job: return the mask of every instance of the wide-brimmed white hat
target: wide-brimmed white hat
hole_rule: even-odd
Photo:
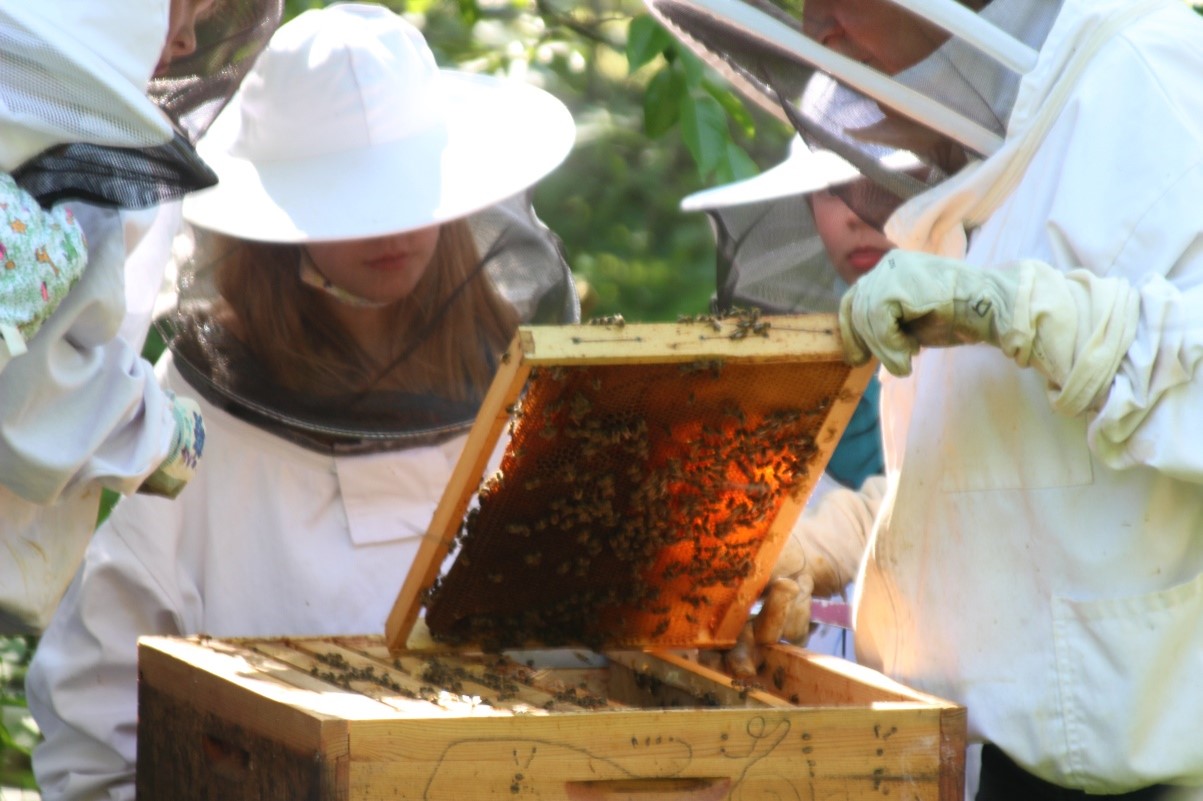
[[[494,204],[532,185],[566,158],[575,138],[575,127],[566,106],[545,91],[517,81],[440,69],[419,30],[382,6],[350,3],[305,12],[278,30],[233,99],[197,147],[219,176],[219,186],[188,196],[185,218],[202,227],[251,240],[294,242],[370,238],[451,221]]]
[[[123,0],[114,3],[97,0],[0,0],[0,170],[12,171],[23,162],[50,147],[72,141],[122,147],[147,147],[162,144],[172,139],[172,127],[167,118],[146,95],[147,85],[162,53],[168,30],[169,0]]]
[[[701,211],[760,202],[821,191],[862,177],[857,169],[833,152],[812,150],[796,135],[791,141],[787,157],[777,165],[750,178],[695,192],[681,200],[680,207],[682,211]]]

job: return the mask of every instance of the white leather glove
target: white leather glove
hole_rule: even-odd
[[[862,364],[875,355],[890,372],[903,377],[911,372],[911,357],[922,347],[940,347],[981,342],[996,346],[1021,366],[1035,368],[1059,391],[1053,401],[1054,408],[1071,416],[1102,405],[1122,359],[1135,336],[1140,302],[1136,290],[1123,280],[1100,278],[1083,269],[1062,273],[1040,261],[1026,260],[986,269],[923,253],[894,250],[845,294],[840,304],[839,318],[845,356],[851,364]]]
[[[142,494],[158,495],[174,499],[192,477],[203,454],[205,438],[205,427],[199,406],[191,398],[172,396],[173,410],[176,426],[171,447],[167,457],[136,491]]]
[[[811,598],[837,596],[856,576],[875,517],[886,488],[886,478],[872,475],[858,491],[843,488],[827,493],[813,509],[808,508],[795,526],[774,567],[770,580],[763,593],[761,611],[746,625],[734,647],[725,654],[726,668],[738,677],[756,674],[760,660],[756,646],[785,640],[803,646],[810,632]]]

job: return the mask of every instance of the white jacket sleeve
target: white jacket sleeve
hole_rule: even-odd
[[[886,476],[874,475],[866,479],[860,490],[838,488],[825,493],[818,502],[807,507],[792,531],[791,538],[801,548],[786,548],[774,571],[774,576],[791,576],[806,570],[814,577],[814,595],[820,597],[837,595],[855,578],[887,485]]]
[[[1139,287],[1140,315],[1135,339],[1121,362],[1108,395],[1098,415],[1090,423],[1088,434],[1091,448],[1104,463],[1116,469],[1143,465],[1188,482],[1203,483],[1203,437],[1198,419],[1203,406],[1203,287],[1198,280],[1203,271],[1203,254],[1181,272],[1194,275],[1193,285],[1182,285],[1156,275]]]
[[[162,304],[170,304],[174,299],[175,270],[171,271],[173,244],[182,227],[182,201],[169,201],[158,207],[156,218],[148,231],[127,254],[123,272],[125,284],[125,314],[117,335],[136,351],[141,352],[154,317]]]
[[[82,277],[28,345],[28,352],[7,363],[0,382],[0,483],[31,503],[52,504],[66,491],[94,483],[124,493],[132,493],[169,453],[176,427],[169,397],[156,383],[151,366],[128,344],[116,337],[126,309],[124,271],[128,252],[136,249],[154,222],[159,210],[127,212],[76,204],[71,207],[88,237],[89,261]]]
[[[38,632],[46,627],[79,566],[95,527],[101,499],[100,488],[85,488],[79,492],[65,494],[54,504],[47,506],[32,504],[0,486],[0,520],[4,521],[0,541],[0,634]]]
[[[114,801],[134,798],[137,708],[137,637],[146,634],[175,635],[184,631],[183,594],[172,579],[157,578],[113,526],[106,522],[89,546],[86,559],[38,646],[27,676],[28,705],[45,738],[34,753],[33,767],[45,801]],[[159,528],[150,535],[166,545],[156,558],[168,565],[179,532],[173,532],[173,503],[140,495],[134,499],[144,523]]]

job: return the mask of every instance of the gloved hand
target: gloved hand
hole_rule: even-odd
[[[138,489],[138,493],[158,495],[174,499],[192,477],[203,454],[205,438],[205,427],[199,406],[193,400],[172,395],[173,411],[176,427],[171,448],[166,458]]]
[[[755,675],[760,660],[757,646],[785,640],[803,646],[809,634],[812,597],[828,597],[840,594],[857,573],[872,525],[886,488],[886,479],[881,476],[873,476],[857,491],[842,489],[832,491],[823,497],[815,509],[807,511],[795,526],[776,563],[762,596],[762,605],[758,614],[746,624],[735,646],[724,655],[725,666],[733,675],[744,677]]]
[[[84,233],[67,208],[60,206],[46,211],[7,174],[0,173],[0,334],[7,349],[0,348],[0,370],[10,357],[26,352],[25,341],[33,337],[82,275],[88,256]]]
[[[1083,269],[1062,273],[1042,262],[1027,259],[988,270],[930,254],[894,250],[845,294],[840,304],[839,319],[846,360],[859,365],[875,355],[890,372],[903,377],[911,372],[911,357],[922,347],[940,347],[981,342],[994,345],[1019,364],[1036,368],[1059,392],[1053,406],[1070,416],[1100,406],[1134,337],[1139,316],[1139,300],[1136,290],[1122,280],[1100,278]]]
[[[762,606],[758,615],[745,624],[735,645],[724,654],[725,667],[735,676],[748,677],[757,674],[761,660],[758,646],[783,641],[805,646],[810,629],[811,600],[814,594],[814,580],[807,572],[803,571],[793,576],[773,576],[762,595]]]

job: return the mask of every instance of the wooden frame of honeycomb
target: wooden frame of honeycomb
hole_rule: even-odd
[[[733,316],[692,318],[673,324],[624,324],[612,318],[595,325],[524,328],[509,347],[388,622],[386,638],[392,647],[430,647],[430,636],[451,646],[475,643],[492,650],[529,643],[602,647],[730,647],[766,581],[780,549],[859,400],[874,367],[850,368],[842,359],[832,315],[766,318],[744,313]],[[498,472],[483,475],[505,432],[508,436]],[[447,553],[459,545],[452,569],[440,575]]]

